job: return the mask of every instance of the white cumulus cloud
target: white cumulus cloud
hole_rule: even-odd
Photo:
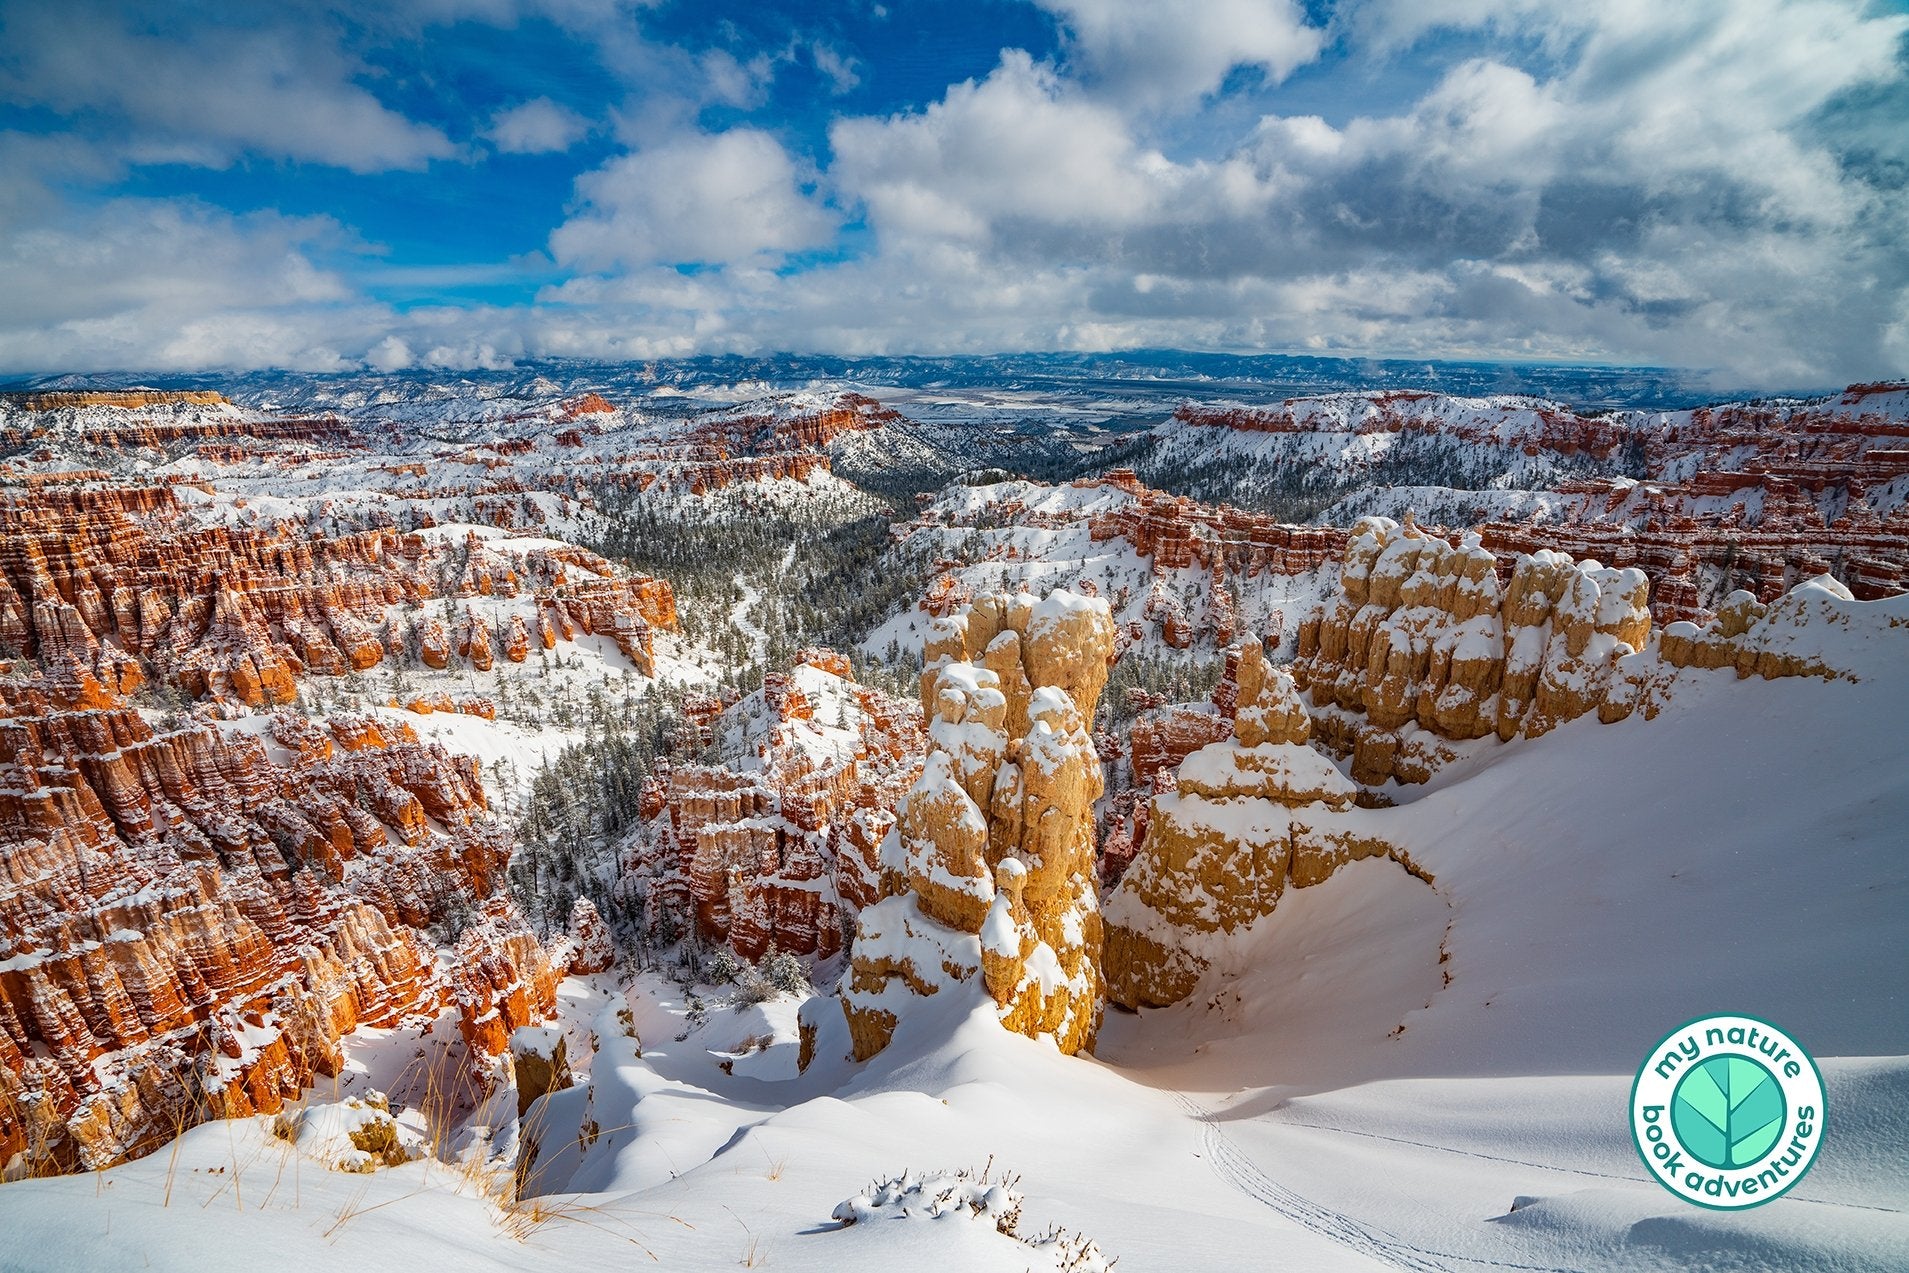
[[[361,70],[328,39],[288,28],[195,28],[155,34],[131,12],[82,0],[49,4],[25,0],[0,12],[0,99],[63,111],[120,116],[129,151],[144,159],[222,166],[248,153],[328,164],[360,173],[423,168],[430,160],[451,157],[456,149],[442,132],[390,109],[353,79]]]
[[[1083,66],[1113,94],[1149,105],[1196,99],[1216,91],[1233,67],[1258,67],[1270,80],[1279,81],[1319,56],[1325,41],[1325,31],[1310,24],[1294,0],[1200,0],[1191,4],[1170,4],[1155,0],[1035,0],[1061,19]]]
[[[503,153],[532,154],[566,151],[584,136],[589,127],[588,120],[546,97],[538,97],[499,111],[493,117],[485,136]]]
[[[835,220],[801,188],[797,165],[774,137],[758,129],[738,128],[715,134],[687,134],[618,158],[577,180],[577,191],[584,208],[551,235],[552,253],[561,265],[586,270],[665,264],[732,262],[816,246],[828,240]]]

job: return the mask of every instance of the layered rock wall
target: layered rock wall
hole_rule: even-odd
[[[1604,416],[1583,416],[1556,403],[1522,399],[1490,400],[1470,404],[1428,392],[1391,391],[1288,400],[1278,408],[1212,407],[1188,404],[1176,411],[1175,419],[1185,424],[1255,433],[1343,433],[1357,435],[1416,432],[1451,437],[1478,445],[1515,445],[1530,454],[1546,451],[1568,457],[1581,455],[1604,460],[1616,455],[1629,437],[1623,423]]]
[[[1521,556],[1506,570],[1473,532],[1456,543],[1383,518],[1366,518],[1356,526],[1347,546],[1338,598],[1303,623],[1292,677],[1309,694],[1317,738],[1330,752],[1352,758],[1351,773],[1361,783],[1421,782],[1455,753],[1447,744],[1485,738],[1535,737],[1592,712],[1610,724],[1641,710],[1653,716],[1680,666],[1736,666],[1743,675],[1832,675],[1835,671],[1811,655],[1794,653],[1787,628],[1814,592],[1849,599],[1848,590],[1829,578],[1812,581],[1795,603],[1766,606],[1747,592],[1735,593],[1705,626],[1680,621],[1659,640],[1652,627],[1647,577],[1637,567],[1614,568],[1547,549]]]
[[[620,575],[602,558],[571,549],[534,549],[515,559],[489,555],[479,540],[451,546],[391,528],[335,535],[314,534],[301,523],[242,528],[199,523],[171,488],[55,489],[26,498],[0,496],[0,646],[40,660],[70,702],[135,691],[151,667],[188,695],[258,707],[291,702],[299,677],[365,671],[415,645],[426,667],[445,667],[453,652],[441,620],[417,609],[432,598],[525,597],[540,623],[572,640],[577,632],[608,634],[640,671],[653,671],[653,630],[675,628],[674,597],[665,581]],[[467,610],[459,627],[457,656],[476,668],[489,667],[501,639],[491,626]]]
[[[1096,543],[1118,536],[1127,539],[1141,555],[1149,557],[1155,574],[1192,567],[1250,577],[1263,573],[1294,575],[1310,572],[1336,558],[1343,549],[1346,533],[1337,527],[1292,525],[1226,505],[1213,505],[1147,488],[1128,470],[1116,470],[1095,481],[1116,485],[1135,495],[1134,502],[1091,519],[1091,534]]]
[[[168,391],[142,388],[127,390],[52,391],[4,395],[5,400],[25,411],[53,411],[98,406],[132,409],[160,405],[221,406],[229,401],[216,391]]]
[[[1741,587],[1767,603],[1801,581],[1832,573],[1860,599],[1877,599],[1909,586],[1909,385],[1881,383],[1853,386],[1839,398],[1738,403],[1674,412],[1624,411],[1583,415],[1553,403],[1521,398],[1461,399],[1426,393],[1341,394],[1290,400],[1275,409],[1184,406],[1175,420],[1202,430],[1305,436],[1274,450],[1285,464],[1304,466],[1317,446],[1349,487],[1361,471],[1394,453],[1383,435],[1435,437],[1442,459],[1484,468],[1471,475],[1481,485],[1494,469],[1518,488],[1539,477],[1551,490],[1508,516],[1494,497],[1468,501],[1463,490],[1433,491],[1427,497],[1475,524],[1484,546],[1509,564],[1518,554],[1554,549],[1648,575],[1659,622],[1707,619],[1720,598]],[[1409,468],[1388,474],[1393,482],[1446,482],[1442,462],[1413,477]]]
[[[870,431],[901,419],[898,413],[865,396],[848,391],[821,402],[786,404],[775,410],[761,410],[761,404],[717,411],[696,419],[664,448],[642,453],[637,458],[647,462],[642,473],[615,475],[614,484],[631,486],[640,491],[656,486],[701,496],[737,485],[777,480],[804,482],[832,471],[827,447],[844,435]]]
[[[494,894],[510,849],[507,837],[488,817],[475,763],[371,718],[338,718],[324,726],[290,714],[271,719],[267,735],[206,722],[161,732],[107,690],[75,706],[23,664],[0,673],[0,925],[0,1160],[37,1172],[96,1167],[147,1151],[200,1119],[272,1111],[315,1076],[338,1072],[341,1036],[363,1024],[386,1026],[437,1013],[447,994],[419,930]],[[545,986],[516,998],[546,1012],[554,1003]],[[482,1017],[498,1004],[461,995],[466,1017]],[[493,927],[512,927],[508,911],[492,913]]]

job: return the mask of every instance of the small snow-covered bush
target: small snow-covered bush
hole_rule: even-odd
[[[702,976],[705,981],[713,985],[736,983],[748,965],[726,946],[720,946],[703,963]]]
[[[763,976],[759,970],[753,966],[746,965],[735,981],[734,1005],[739,1008],[749,1005],[764,1003],[777,997],[781,992]]]
[[[807,968],[797,956],[779,951],[772,951],[757,965],[757,973],[775,990],[785,993],[800,993],[812,989]]]
[[[724,947],[711,959],[706,971],[706,979],[715,984],[722,984],[724,980],[736,986],[734,1000],[738,1006],[764,1003],[786,993],[800,993],[812,991],[807,969],[800,959],[787,953],[772,951],[757,965],[739,959]],[[724,956],[730,961],[719,969],[716,962]],[[729,974],[720,980],[716,974],[720,971]]]
[[[1034,1239],[1024,1239],[1025,1244],[1052,1260],[1056,1273],[1108,1273],[1118,1261],[1118,1257],[1107,1258],[1094,1241],[1082,1234],[1074,1233],[1057,1227]]]
[[[1090,1238],[1056,1227],[1036,1237],[1023,1237],[1018,1231],[1024,1199],[1017,1176],[1005,1174],[992,1180],[990,1169],[919,1174],[906,1170],[901,1176],[879,1181],[835,1207],[832,1217],[844,1226],[886,1220],[989,1223],[996,1232],[1036,1252],[1040,1263],[1029,1268],[1051,1269],[1056,1273],[1108,1273],[1118,1261],[1106,1257]]]
[[[846,1226],[882,1218],[907,1219],[938,1219],[966,1212],[971,1217],[991,1220],[998,1232],[1015,1237],[1023,1196],[1017,1187],[1019,1177],[1006,1177],[991,1183],[985,1174],[963,1169],[953,1173],[930,1173],[918,1176],[911,1168],[898,1177],[873,1183],[869,1188],[836,1206],[832,1217]]]

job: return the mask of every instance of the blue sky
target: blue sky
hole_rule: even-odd
[[[357,0],[341,5],[0,0],[0,345],[0,371],[493,366],[542,355],[641,358],[712,352],[936,353],[1145,347],[1650,363],[1707,370],[1732,383],[1817,383],[1909,373],[1909,16],[1902,5],[1845,0],[1347,0],[858,0],[770,4],[725,0]]]

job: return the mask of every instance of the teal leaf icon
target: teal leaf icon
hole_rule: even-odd
[[[1781,1135],[1787,1106],[1774,1076],[1757,1062],[1741,1056],[1716,1056],[1691,1069],[1679,1082],[1672,1098],[1671,1119],[1677,1138],[1691,1156],[1714,1168],[1743,1168],[1767,1156]]]

